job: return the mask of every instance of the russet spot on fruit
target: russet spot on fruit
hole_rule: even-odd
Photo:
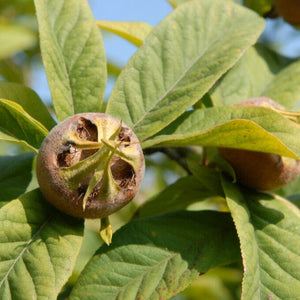
[[[295,179],[300,173],[300,161],[287,157],[280,156],[275,154],[228,148],[219,148],[218,151],[221,156],[231,165],[235,172],[237,177],[237,181],[244,185],[254,189],[264,191],[277,189],[285,185]],[[269,98],[261,97],[263,98],[255,98],[246,100],[239,103],[236,105],[243,106],[254,106],[275,107],[280,109],[284,109],[281,105]]]
[[[43,142],[39,150],[37,161],[37,178],[41,189],[46,199],[60,210],[72,216],[86,218],[104,218],[125,206],[135,195],[139,188],[144,175],[145,167],[144,156],[138,139],[132,130],[125,124],[109,115],[100,113],[82,113],[70,117],[53,128]]]

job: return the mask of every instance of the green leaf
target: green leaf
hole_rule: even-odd
[[[288,108],[294,108],[295,106],[299,109],[300,89],[299,83],[300,77],[300,60],[297,61],[289,65],[283,69],[277,75],[265,88],[265,89],[261,94],[269,97],[282,104]]]
[[[171,214],[143,219],[138,219],[126,225],[114,234],[112,243],[109,247],[103,246],[88,264],[81,274],[70,296],[70,300],[81,299],[167,299],[184,289],[202,273],[215,266],[232,262],[240,257],[237,238],[232,221],[229,214],[209,211],[200,212],[178,212]]]
[[[72,218],[60,213],[45,202],[39,190],[34,190],[0,208],[0,299],[40,299],[45,298],[54,300],[71,274],[81,245],[83,227],[82,220]]]
[[[258,44],[247,50],[245,54],[231,70],[229,70],[210,92],[210,95],[214,105],[230,105],[235,104],[243,100],[260,96],[268,96],[267,91],[279,72],[287,66],[291,61],[291,60],[281,56],[262,45]],[[277,97],[273,99],[290,109],[295,101],[292,97],[286,97],[285,99]],[[298,84],[297,87],[291,79],[291,83],[284,82],[293,89],[299,89]]]
[[[107,65],[107,69],[108,75],[115,76],[113,77],[118,77],[121,71],[121,67],[118,66],[113,63],[108,62]]]
[[[187,112],[166,128],[157,135],[143,143],[144,148],[155,146],[174,146],[197,145],[216,147],[229,147],[270,153],[297,158],[300,156],[300,130],[298,125],[285,117],[269,108],[259,107],[250,107],[234,106],[232,107],[215,107]]]
[[[37,152],[37,150],[44,139],[47,135],[48,131],[44,126],[33,118],[27,113],[24,110],[20,105],[12,101],[0,99],[0,139],[13,142],[21,143],[26,146],[30,149]]]
[[[18,65],[11,59],[4,59],[0,60],[0,73],[7,81],[20,83],[24,83],[24,76],[22,68]]]
[[[16,198],[25,192],[31,180],[32,174],[31,175],[34,155],[31,153],[28,153],[15,156],[0,156],[0,171],[1,169],[0,178],[0,207],[7,203],[9,201]]]
[[[178,6],[187,2],[191,0],[168,0],[169,3],[175,8]]]
[[[31,89],[21,84],[4,82],[0,82],[0,98],[7,99],[17,103],[30,115],[45,126],[49,130],[56,125],[56,123],[51,116],[49,112],[37,94]]]
[[[90,111],[91,112],[96,112],[100,110],[106,83],[106,63],[103,45],[102,38],[86,0],[79,1],[75,0],[35,0],[36,11],[38,19],[40,36],[40,40],[42,56],[48,80],[57,117],[59,121],[77,113]]]
[[[242,288],[242,298],[246,300],[259,299],[297,299],[300,294],[300,274],[299,270],[300,260],[300,214],[298,209],[288,201],[278,196],[260,193],[253,191],[240,189],[236,186],[223,178],[223,185],[227,200],[228,205],[231,211],[237,230],[240,241],[244,267],[244,276]]]
[[[33,32],[23,26],[18,25],[1,23],[0,26],[0,45],[1,43],[0,52],[0,59],[8,58],[16,54],[21,51],[29,48],[35,45],[37,41],[36,37]]]
[[[152,26],[146,23],[142,22],[129,22],[97,21],[97,24],[99,28],[106,30],[115,34],[125,39],[138,47],[140,47],[143,43],[148,34],[152,31]]]
[[[273,4],[273,0],[244,0],[243,3],[247,6],[255,11],[261,15],[265,15],[267,13],[271,11]]]
[[[157,215],[177,210],[181,210],[185,209],[190,205],[196,202],[204,200],[211,197],[219,196],[223,196],[223,191],[219,187],[220,183],[214,187],[208,185],[207,182],[204,182],[192,176],[186,176],[188,177],[183,177],[177,180],[174,184],[170,185],[165,189],[156,195],[151,198],[140,207],[135,215],[141,217]],[[209,171],[205,172],[206,176]]]
[[[147,38],[144,45],[138,49],[118,78],[108,103],[106,112],[122,120],[133,129],[141,140],[153,135],[169,124],[200,99],[211,87],[229,68],[233,66],[242,55],[244,50],[256,41],[264,26],[264,21],[255,14],[232,2],[215,0],[205,0],[201,1],[191,1],[178,7],[157,26],[152,31]]]

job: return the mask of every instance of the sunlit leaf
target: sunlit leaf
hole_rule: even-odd
[[[56,123],[51,116],[49,112],[37,94],[31,89],[23,85],[15,83],[4,82],[0,82],[0,98],[7,99],[17,103],[31,116],[41,123],[49,130],[56,125]]]
[[[65,283],[71,274],[81,245],[83,227],[82,220],[72,218],[60,213],[45,202],[39,190],[34,190],[7,204],[0,209],[0,299],[38,299],[45,298],[55,300],[62,287]]]
[[[127,40],[138,47],[142,45],[145,39],[152,29],[152,26],[146,23],[142,22],[126,22],[106,21],[100,20],[102,21],[97,21],[97,24],[99,28],[106,30],[115,34]]]
[[[140,139],[144,139],[156,133],[174,120],[200,99],[225,72],[236,63],[246,49],[256,41],[264,26],[264,21],[255,14],[230,1],[208,0],[200,1],[191,1],[178,7],[157,26],[149,34],[143,46],[138,49],[118,78],[108,103],[106,112],[122,120],[133,129]]]
[[[200,212],[179,212],[162,216],[135,220],[126,225],[114,234],[112,243],[109,247],[105,246],[101,247],[97,253],[88,264],[81,274],[70,296],[70,300],[85,299],[167,299],[185,288],[202,273],[215,266],[231,262],[240,258],[238,243],[233,224],[229,214],[208,211]]]
[[[32,150],[37,151],[48,132],[46,128],[39,122],[33,118],[27,113],[24,110],[20,105],[12,101],[0,99],[0,139],[8,141],[15,142],[23,144],[28,147]]]
[[[216,107],[204,109],[200,109],[186,113],[158,134],[143,143],[144,148],[155,146],[174,146],[199,145],[217,147],[228,147],[259,151],[271,153],[298,158],[300,155],[300,129],[297,123],[291,121],[285,117],[271,109],[260,107],[250,107],[235,106],[231,107]]]
[[[39,25],[40,39],[42,56],[52,96],[52,98],[58,120],[60,121],[76,113],[91,111],[91,112],[100,110],[106,83],[106,63],[103,45],[102,38],[86,0],[79,1],[75,0],[35,0],[36,11]]]
[[[248,190],[242,190],[225,179],[223,179],[223,185],[229,207],[237,230],[241,245],[244,269],[244,277],[242,287],[242,298],[246,300],[259,299],[297,299],[300,294],[300,274],[299,270],[300,260],[300,214],[299,209],[286,200],[278,196],[260,193]]]

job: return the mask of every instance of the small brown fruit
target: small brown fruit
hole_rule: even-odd
[[[100,113],[81,113],[71,117],[54,127],[42,143],[37,159],[37,176],[40,187],[46,199],[59,209],[72,216],[86,218],[104,218],[120,209],[134,197],[139,188],[144,175],[145,166],[143,153],[137,137],[128,126],[109,115]]]
[[[300,173],[300,161],[291,158],[285,157],[270,153],[265,153],[245,150],[228,148],[220,148],[218,150],[220,155],[231,165],[235,172],[237,177],[237,181],[246,186],[259,190],[264,191],[277,189],[285,185],[295,179]],[[279,109],[284,109],[281,105],[271,99],[262,97],[263,98],[255,98],[246,100],[239,103],[236,105],[243,106],[254,106],[275,107]]]
[[[274,8],[278,15],[283,17],[285,21],[295,26],[299,26],[300,24],[300,1],[298,0],[274,0]]]

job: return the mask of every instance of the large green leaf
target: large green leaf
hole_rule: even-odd
[[[48,132],[46,128],[39,122],[33,118],[27,113],[24,110],[20,105],[12,101],[0,99],[0,139],[8,141],[20,143],[28,147],[32,150],[37,151],[44,138],[46,137]]]
[[[167,299],[185,288],[202,273],[215,266],[232,262],[240,257],[238,242],[232,221],[229,214],[209,211],[200,212],[179,212],[162,216],[136,220],[127,224],[114,234],[111,246],[103,246],[88,264],[81,274],[70,296],[70,300],[81,299],[150,299]]]
[[[31,180],[32,174],[31,176],[33,160],[34,157],[32,153],[28,153],[15,156],[0,156],[0,171],[1,169],[0,178],[0,207],[5,204],[9,201],[16,198],[25,192]]]
[[[45,202],[39,190],[34,190],[7,204],[0,209],[0,299],[56,299],[59,292],[71,274],[81,245],[83,227],[82,220],[72,218],[60,213]]]
[[[86,0],[79,1],[75,0],[35,0],[36,12],[38,18],[40,37],[40,42],[43,61],[45,67],[54,105],[58,120],[60,121],[76,113],[91,111],[99,112],[101,105],[106,83],[106,63],[102,39]]]
[[[100,20],[102,21],[97,21],[97,24],[99,28],[103,29],[116,34],[123,38],[127,40],[138,47],[140,47],[143,43],[145,39],[152,29],[152,26],[146,23],[142,22],[120,22],[106,21]]]
[[[157,26],[152,31],[147,38],[144,45],[138,49],[118,78],[108,104],[106,112],[122,120],[132,128],[141,140],[154,134],[169,124],[200,99],[210,88],[229,68],[233,66],[247,48],[256,41],[264,26],[264,21],[255,14],[232,2],[215,0],[205,0],[201,1],[190,1],[178,7]]]
[[[214,180],[207,182],[211,185],[206,184],[205,180],[199,180],[192,176],[190,176],[181,178],[173,184],[169,186],[161,192],[154,196],[146,202],[140,207],[136,213],[136,216],[142,217],[156,215],[177,210],[181,210],[185,209],[190,205],[196,202],[205,200],[210,197],[221,196],[223,195],[222,189],[220,187],[220,183],[216,183],[213,187]],[[203,176],[207,175],[207,171]]]
[[[300,157],[300,129],[298,125],[285,117],[269,108],[259,107],[250,107],[234,106],[232,107],[216,107],[191,111],[186,113],[157,135],[143,143],[144,148],[155,146],[174,146],[197,145],[220,147],[230,147],[272,153],[296,158]]]
[[[262,45],[258,44],[247,50],[245,54],[232,69],[228,71],[224,77],[220,80],[210,93],[210,95],[214,105],[228,105],[235,104],[243,100],[255,97],[268,95],[266,91],[275,79],[278,73],[292,61],[281,56]],[[291,97],[287,97],[284,99],[276,97],[275,100],[290,108],[294,105],[296,100]],[[284,82],[293,90],[299,89],[298,84],[297,87],[292,79],[291,82]],[[296,73],[290,73],[294,76]]]
[[[286,200],[278,196],[259,193],[253,191],[240,189],[235,185],[223,178],[223,185],[227,200],[228,205],[231,211],[237,230],[240,241],[244,267],[244,276],[242,288],[242,298],[246,300],[259,299],[298,299],[300,294],[300,274],[299,270],[300,262],[300,214],[299,209]]]
[[[2,59],[10,57],[21,51],[33,46],[37,41],[36,37],[33,32],[23,26],[18,25],[1,23],[0,26],[0,59]]]
[[[37,94],[31,89],[21,84],[4,82],[0,82],[0,98],[7,99],[15,102],[22,106],[22,107],[26,112],[45,126],[49,131],[56,123],[51,116],[49,112]]]

